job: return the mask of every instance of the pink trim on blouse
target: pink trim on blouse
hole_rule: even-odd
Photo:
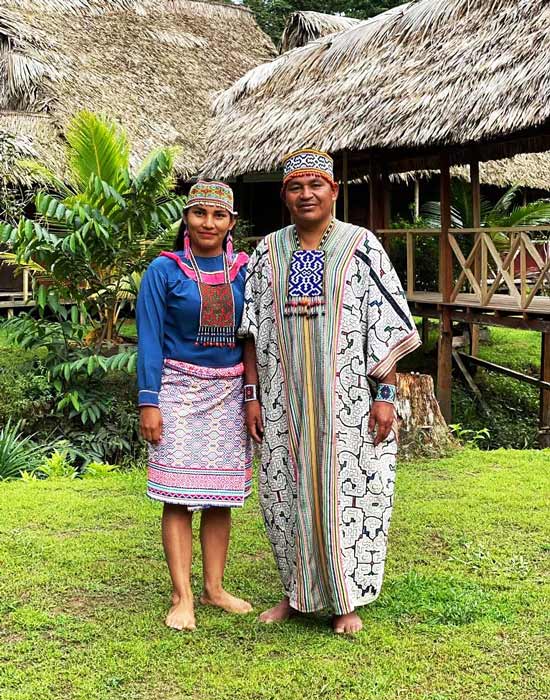
[[[170,369],[192,376],[206,379],[217,378],[233,378],[242,376],[244,373],[244,365],[242,362],[230,367],[213,368],[200,366],[185,362],[166,358],[164,361],[164,366]]]
[[[191,265],[186,264],[176,253],[168,251],[162,251],[160,255],[174,260],[187,277],[197,282],[197,276]],[[233,262],[229,269],[230,281],[234,281],[242,267],[247,264],[249,257],[245,252],[239,252]],[[225,281],[223,269],[219,271],[209,272],[201,271],[201,275],[202,279],[206,284],[215,285],[223,284]]]

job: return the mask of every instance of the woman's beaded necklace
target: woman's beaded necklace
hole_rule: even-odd
[[[319,250],[323,249],[324,245],[326,242],[335,225],[335,220],[333,216],[328,225],[323,233],[319,243],[316,249]],[[301,242],[298,235],[296,226],[294,224],[293,229],[293,234],[295,246],[297,250],[302,248]]]
[[[235,347],[236,341],[236,330],[235,303],[226,253],[222,254],[223,260],[224,284],[210,285],[205,282],[192,250],[189,251],[189,259],[197,278],[197,283],[201,302],[199,328],[195,344],[210,347]]]

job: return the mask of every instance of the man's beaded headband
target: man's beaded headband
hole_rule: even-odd
[[[283,160],[283,188],[292,178],[308,175],[312,175],[321,177],[333,184],[334,182],[334,167],[332,157],[326,153],[312,149],[301,149],[286,155]]]

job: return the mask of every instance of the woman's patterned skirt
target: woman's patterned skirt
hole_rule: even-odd
[[[243,395],[243,363],[227,368],[207,368],[172,360],[165,360],[159,402],[163,423],[161,443],[149,447],[147,495],[153,499],[168,503],[186,505],[191,511],[213,506],[233,507],[242,506],[251,489],[252,469],[252,451],[245,425]]]

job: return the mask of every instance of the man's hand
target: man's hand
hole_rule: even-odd
[[[369,432],[374,433],[376,428],[374,443],[375,447],[387,438],[392,428],[395,416],[395,410],[394,405],[383,401],[375,401],[372,405],[369,419],[368,428]]]
[[[261,406],[259,400],[245,401],[245,420],[247,429],[249,434],[256,443],[262,443],[264,428],[261,413]]]
[[[160,442],[163,424],[161,412],[159,408],[154,406],[145,406],[140,409],[140,431],[143,438],[148,442],[156,446]]]

